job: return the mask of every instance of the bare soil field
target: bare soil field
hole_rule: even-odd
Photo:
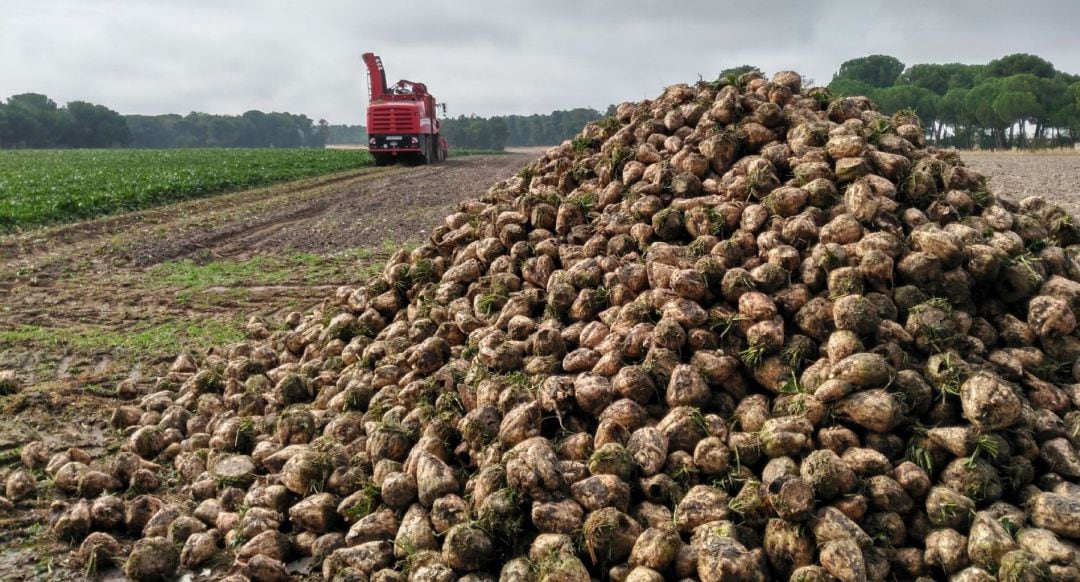
[[[531,159],[525,155],[458,157],[436,166],[372,168],[0,238],[0,369],[14,369],[25,387],[20,393],[0,398],[0,480],[18,464],[21,444],[42,439],[54,452],[77,446],[96,457],[115,451],[120,441],[108,422],[112,409],[122,402],[115,385],[129,377],[147,386],[181,352],[196,354],[243,339],[247,318],[259,315],[272,326],[290,312],[308,310],[340,285],[363,280],[396,249],[422,240],[459,201],[477,195],[492,182],[511,176]],[[37,499],[0,514],[0,579],[83,579],[67,560],[66,546],[49,538],[46,518],[52,495],[43,489]]]
[[[1080,152],[1064,151],[1059,153],[970,152],[963,152],[962,157],[970,167],[990,177],[989,186],[993,193],[1018,200],[1033,195],[1038,195],[1061,204],[1073,214],[1080,212]]]
[[[123,438],[108,424],[111,410],[123,402],[116,385],[127,377],[148,388],[180,352],[203,354],[244,338],[244,326],[251,316],[263,317],[271,328],[293,311],[303,311],[322,301],[339,285],[362,281],[396,249],[420,241],[460,200],[480,194],[492,182],[515,174],[533,155],[458,157],[437,166],[368,169],[174,205],[169,207],[0,238],[0,369],[14,369],[25,386],[20,393],[0,398],[0,480],[19,464],[20,445],[35,440],[43,440],[53,453],[77,446],[96,458],[116,452]],[[46,484],[35,499],[0,513],[0,579],[83,579],[66,545],[51,538],[46,520],[54,496]],[[1036,193],[1064,203],[1072,212],[1080,212],[1080,156],[967,152],[963,156],[970,166],[990,177],[991,191],[1017,199]],[[175,476],[161,475],[165,491]],[[104,573],[106,579],[119,577],[116,570]],[[208,572],[192,580],[210,579]]]

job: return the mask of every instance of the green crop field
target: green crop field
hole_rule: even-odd
[[[90,218],[106,214],[140,209],[187,199],[364,167],[373,164],[371,156],[364,150],[298,149],[178,149],[174,150],[42,150],[0,151],[0,232],[8,232],[28,227]]]

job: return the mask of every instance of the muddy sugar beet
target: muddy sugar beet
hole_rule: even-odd
[[[137,580],[157,579],[209,564],[230,580],[284,580],[294,563],[327,580],[449,580],[568,581],[723,580],[1080,580],[1080,378],[1077,315],[1080,311],[1080,232],[1072,217],[1047,200],[997,200],[953,152],[926,148],[918,118],[908,111],[885,117],[866,98],[834,98],[788,72],[669,88],[656,100],[627,104],[445,218],[424,245],[394,254],[379,275],[360,287],[343,287],[311,314],[291,314],[284,332],[253,320],[253,339],[198,358],[179,357],[170,373],[117,411],[112,422],[127,436],[121,454],[99,458],[27,444],[23,464],[44,471],[66,496],[53,507],[53,529],[92,559],[127,559],[125,572]],[[16,471],[6,484],[13,500],[35,490],[30,471]]]

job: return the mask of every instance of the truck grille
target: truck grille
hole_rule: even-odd
[[[370,112],[370,124],[368,131],[372,133],[399,132],[414,132],[418,130],[416,107],[406,106],[373,106]]]

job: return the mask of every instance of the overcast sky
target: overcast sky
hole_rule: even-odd
[[[825,84],[843,60],[875,53],[892,54],[907,64],[926,62],[983,62],[1013,52],[1037,53],[1067,72],[1080,73],[1080,2],[1066,0],[856,1],[665,1],[354,0],[3,0],[0,10],[0,99],[19,92],[43,92],[60,103],[84,99],[127,113],[147,114],[201,112],[238,114],[249,109],[288,111],[340,123],[363,123],[367,89],[361,54],[369,50],[381,55],[391,83],[401,78],[424,82],[453,115],[531,113],[586,106],[602,109],[611,103],[653,97],[669,84],[713,77],[726,67],[753,63],[769,73],[788,68]]]

